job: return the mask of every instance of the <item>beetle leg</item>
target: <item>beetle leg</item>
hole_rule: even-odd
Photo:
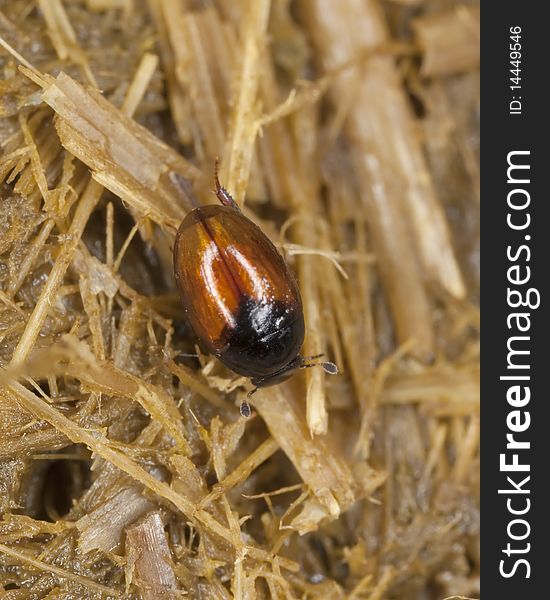
[[[233,198],[229,193],[221,184],[219,180],[218,171],[219,163],[219,159],[220,158],[216,157],[214,169],[215,187],[215,193],[221,204],[225,206],[229,206],[236,209],[240,211],[240,209],[238,205]]]

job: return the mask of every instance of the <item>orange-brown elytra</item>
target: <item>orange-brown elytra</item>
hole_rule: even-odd
[[[244,215],[227,191],[220,184],[215,170],[216,194],[222,205],[209,205],[193,209],[185,218],[178,229],[174,249],[174,268],[176,280],[187,318],[204,347],[233,371],[250,378],[254,386],[261,387],[276,384],[290,376],[294,370],[311,366],[299,354],[304,338],[304,319],[299,288],[281,255],[262,230]],[[337,368],[331,363],[321,363],[327,372],[334,373]]]

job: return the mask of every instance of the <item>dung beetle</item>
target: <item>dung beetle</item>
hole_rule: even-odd
[[[250,379],[255,389],[276,384],[286,379],[297,369],[315,366],[300,355],[305,329],[301,297],[297,283],[281,255],[261,229],[243,214],[235,201],[219,181],[216,162],[215,173],[215,193],[221,204],[197,207],[186,215],[177,232],[174,248],[174,267],[175,277],[187,319],[203,346],[231,370]],[[324,361],[321,365],[329,374],[337,373],[337,366]],[[250,408],[244,403],[240,411],[247,417]]]

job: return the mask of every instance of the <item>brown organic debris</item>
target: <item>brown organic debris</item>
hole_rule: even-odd
[[[479,130],[479,5],[435,0],[213,0],[0,0],[0,519],[0,596],[8,598],[148,598],[423,600],[479,596]],[[285,255],[300,284],[307,331],[303,354],[337,362],[340,374],[330,377],[320,368],[306,369],[279,386],[258,390],[250,399],[252,416],[240,417],[239,407],[250,387],[202,351],[186,322],[175,289],[171,256],[175,232],[182,218],[197,205],[214,202],[212,174],[215,160],[220,160],[220,177],[247,215],[258,223]]]

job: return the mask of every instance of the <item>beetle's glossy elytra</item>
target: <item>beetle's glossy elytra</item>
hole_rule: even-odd
[[[253,384],[260,387],[277,383],[289,376],[294,369],[305,366],[299,354],[304,338],[304,320],[299,289],[283,258],[269,239],[252,221],[245,217],[229,195],[217,180],[217,196],[224,205],[210,205],[194,209],[184,219],[177,233],[174,249],[174,262],[175,276],[187,318],[204,346],[231,370],[252,379]]]

